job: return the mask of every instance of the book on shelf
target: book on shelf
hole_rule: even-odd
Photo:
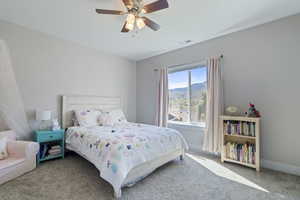
[[[54,145],[53,147],[52,145],[48,152],[49,155],[56,155],[61,153],[61,146],[59,145]]]
[[[229,159],[234,160],[245,163],[251,164],[255,164],[255,159],[256,151],[255,144],[248,143],[240,144],[242,143],[231,142],[227,142],[225,145],[225,157]]]
[[[50,147],[52,148],[50,149],[61,149],[61,146],[59,145],[55,145]]]
[[[56,150],[56,149],[52,150],[49,150],[48,154],[49,152],[49,155],[56,155],[61,153],[61,150],[59,149]]]
[[[223,128],[225,134],[232,135],[236,135],[251,136],[255,137],[256,136],[255,131],[255,126],[256,126],[255,122],[245,122],[241,121],[225,120],[223,124],[224,127]]]

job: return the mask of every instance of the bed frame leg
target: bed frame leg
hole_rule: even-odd
[[[184,155],[180,155],[180,157],[179,157],[182,162],[184,159]]]
[[[114,188],[114,195],[115,199],[119,200],[120,198],[121,200],[121,193],[122,195],[121,188],[116,188],[118,189]]]

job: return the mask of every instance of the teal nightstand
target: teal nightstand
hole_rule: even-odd
[[[60,157],[64,158],[64,130],[58,130],[54,131],[48,130],[46,131],[35,131],[35,141],[39,143],[40,145],[40,151],[37,155],[37,163],[39,164],[40,162],[56,158],[60,158]],[[49,153],[50,149],[55,146],[58,147],[58,144],[60,147],[60,153],[54,155]],[[53,149],[52,149],[52,150],[56,151]]]

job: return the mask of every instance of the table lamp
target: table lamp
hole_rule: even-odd
[[[51,111],[45,110],[43,111],[36,111],[36,120],[39,121],[40,121],[39,126],[39,130],[44,130],[46,129],[45,125],[45,121],[47,121],[51,119]]]

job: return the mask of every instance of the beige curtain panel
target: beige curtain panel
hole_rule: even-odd
[[[159,70],[159,78],[158,89],[158,93],[157,98],[158,96],[157,104],[157,108],[156,125],[160,127],[165,127],[167,126],[168,114],[168,102],[169,98],[168,93],[168,70],[167,68],[163,68]]]
[[[206,120],[206,126],[204,138],[203,150],[208,152],[217,153],[221,152],[221,138],[219,118],[223,113],[223,86],[221,72],[221,58],[212,58],[208,60],[207,85],[207,97]]]

